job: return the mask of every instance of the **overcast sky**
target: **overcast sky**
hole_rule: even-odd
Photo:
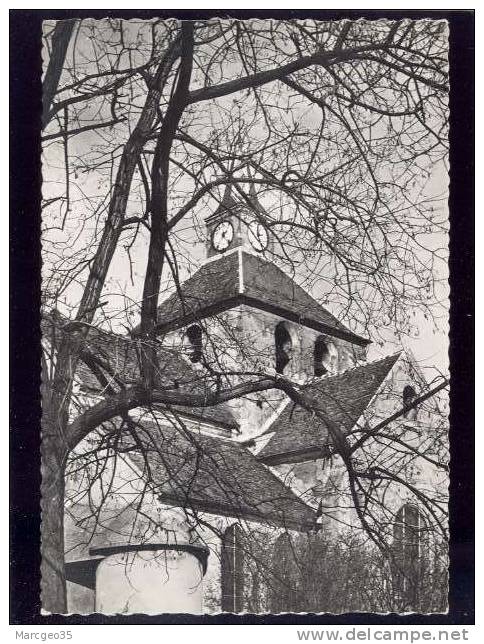
[[[134,274],[130,273],[128,256],[122,248],[114,256],[105,290],[109,295],[102,298],[109,301],[106,310],[115,311],[117,307],[123,304],[126,297],[139,302],[147,256],[147,236],[141,236],[131,250],[131,257],[135,266]],[[72,244],[80,248],[89,244],[92,236],[92,227],[88,225],[81,229],[84,202],[76,203],[76,195],[91,194],[97,199],[108,192],[105,177],[92,172],[87,176],[80,173],[72,182],[72,211],[64,231],[50,229],[46,234],[49,240],[61,244]],[[413,352],[421,365],[433,365],[440,371],[448,371],[448,343],[445,309],[439,322],[440,329],[436,331],[433,322],[424,318],[422,314],[417,314],[418,337],[409,337],[402,339],[403,346]],[[184,242],[182,246],[190,253],[189,261],[181,263],[182,275],[188,276],[188,268],[192,272],[205,258],[205,237],[202,216],[195,227],[184,222],[178,232]],[[44,197],[48,198],[63,190],[63,149],[61,143],[49,147],[45,156],[45,171]],[[442,213],[447,215],[447,196],[448,176],[443,163],[434,168],[424,193],[430,196],[439,196]],[[100,144],[97,133],[88,133],[70,139],[70,154],[81,157],[94,145]],[[374,358],[385,355],[398,349],[398,343],[393,336],[391,326],[384,332],[389,341],[383,346],[371,345],[369,357]],[[445,282],[438,288],[445,307],[448,290],[446,283],[446,266],[442,262],[438,277]],[[78,284],[72,284],[67,296],[69,302],[74,303],[79,299],[82,289],[82,281]],[[447,247],[447,236],[443,234],[435,238],[435,243],[442,247]],[[44,274],[48,269],[51,256],[44,254]],[[436,374],[429,371],[425,374],[429,380]],[[43,225],[48,226],[53,222],[46,220]],[[58,178],[58,184],[50,183]],[[203,216],[211,214],[208,210]],[[305,277],[300,275],[300,282]]]

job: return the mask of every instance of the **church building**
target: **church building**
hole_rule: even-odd
[[[133,411],[94,432],[73,454],[66,477],[65,553],[69,613],[137,613],[304,612],[301,580],[293,586],[289,578],[297,563],[291,561],[293,547],[312,551],[312,561],[324,559],[324,552],[317,553],[318,544],[361,529],[344,461],[334,448],[335,429],[350,440],[365,440],[365,432],[395,417],[386,430],[401,442],[404,434],[416,449],[426,438],[435,421],[424,405],[411,406],[430,388],[413,358],[403,351],[367,362],[368,339],[349,330],[277,263],[278,242],[253,189],[247,204],[228,187],[218,208],[206,220],[206,257],[196,272],[160,304],[158,319],[158,385],[187,394],[238,386],[263,375],[290,381],[306,401],[313,401],[320,414],[307,405],[298,404],[282,388],[264,389],[212,406],[195,407],[159,405]],[[395,486],[380,503],[390,518],[385,524],[391,546],[401,550],[402,575],[393,574],[399,598],[411,595],[411,570],[423,552],[421,532],[426,523],[425,510],[415,500],[418,490],[443,484],[438,471],[419,457],[404,474],[417,491],[411,496],[405,485]],[[110,366],[109,370],[82,363],[75,385],[78,401],[93,404],[118,380],[128,384],[137,380],[142,342],[135,334],[123,336],[92,329],[87,341],[91,351]],[[388,442],[373,446],[381,454],[390,449]],[[366,512],[363,490],[356,489],[355,494]]]

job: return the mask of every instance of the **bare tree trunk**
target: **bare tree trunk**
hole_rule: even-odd
[[[62,336],[56,357],[55,376],[49,384],[45,373],[43,381],[43,399],[42,440],[41,450],[42,492],[42,524],[41,528],[42,540],[41,550],[42,554],[42,606],[46,611],[59,613],[66,612],[66,589],[64,567],[64,537],[63,528],[64,506],[64,476],[65,464],[69,451],[77,443],[68,438],[68,413],[72,390],[72,379],[75,372],[80,349],[86,329],[80,333]],[[95,254],[76,318],[89,323],[93,318],[110,264],[120,236],[133,175],[140,154],[154,121],[162,90],[172,65],[178,56],[177,40],[168,48],[150,85],[146,101],[137,124],[125,145],[119,166],[108,215],[108,219],[99,245]]]
[[[58,21],[55,27],[52,39],[52,51],[43,82],[43,95],[42,100],[43,104],[42,127],[45,128],[49,120],[49,115],[54,97],[57,90],[60,77],[62,71],[67,50],[76,20],[66,20]]]
[[[46,409],[44,405],[42,428],[41,459],[41,472],[42,476],[41,491],[41,510],[42,514],[41,537],[41,605],[44,610],[53,613],[67,613],[65,572],[64,571],[64,475],[67,450],[62,444],[56,425],[55,409]]]

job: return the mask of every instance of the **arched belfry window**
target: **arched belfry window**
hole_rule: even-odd
[[[400,600],[407,609],[415,608],[418,602],[418,593],[424,572],[424,566],[426,523],[423,515],[417,506],[410,504],[404,504],[395,515],[393,530],[393,585],[396,598]]]
[[[282,374],[292,358],[292,339],[285,323],[280,321],[276,326],[274,335],[275,343],[276,365],[276,373]]]
[[[403,406],[406,407],[410,405],[417,398],[417,394],[414,388],[410,385],[406,385],[403,390],[402,398]],[[404,413],[404,417],[410,420],[416,420],[418,411],[416,406],[408,410]]]
[[[195,324],[187,328],[184,335],[184,343],[186,352],[192,363],[200,362],[202,355],[202,341],[203,333],[201,327]]]
[[[227,612],[241,612],[244,607],[244,553],[242,545],[242,530],[238,524],[233,524],[226,529],[222,537],[221,556],[221,603],[222,611]]]
[[[313,353],[314,365],[314,375],[318,377],[325,375],[327,373],[335,373],[337,370],[338,355],[337,350],[333,343],[326,339],[322,336],[318,336],[315,341]]]
[[[314,375],[318,377],[325,375],[328,371],[327,367],[325,366],[325,362],[327,362],[329,357],[329,350],[327,345],[323,337],[319,336],[316,340],[314,346],[314,351],[313,355],[314,359]]]

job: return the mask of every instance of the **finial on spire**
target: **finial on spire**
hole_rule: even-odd
[[[214,212],[209,215],[206,219],[207,222],[212,221],[219,218],[227,215],[237,204],[237,202],[232,195],[232,184],[228,182],[225,186],[223,194],[221,199],[217,207]]]
[[[230,210],[232,208],[236,205],[236,201],[232,195],[232,183],[227,183],[225,187],[221,202],[215,212]]]
[[[221,204],[222,205],[230,204],[231,205],[234,200],[232,197],[232,184],[230,183],[226,183],[222,199]]]

